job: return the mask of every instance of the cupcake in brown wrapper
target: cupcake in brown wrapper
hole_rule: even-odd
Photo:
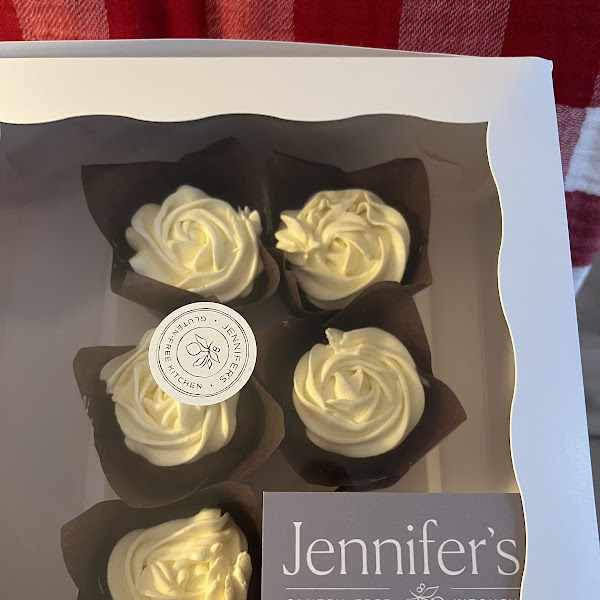
[[[386,282],[372,285],[347,307],[334,315],[324,313],[292,320],[271,329],[257,332],[258,352],[257,374],[262,378],[270,392],[283,409],[285,418],[285,437],[281,445],[282,453],[295,471],[310,483],[354,491],[384,488],[394,484],[420,459],[438,444],[467,418],[465,412],[453,391],[432,375],[430,350],[418,312],[410,295],[398,284]],[[423,413],[419,420],[398,445],[380,454],[361,457],[347,456],[321,448],[309,439],[305,423],[301,420],[294,404],[294,374],[300,359],[316,345],[328,343],[324,332],[331,329],[347,332],[359,330],[365,328],[378,328],[390,334],[402,343],[414,361],[425,396]]]
[[[158,508],[146,509],[131,508],[119,500],[100,502],[62,527],[61,534],[61,546],[66,567],[79,591],[79,598],[87,600],[122,600],[113,597],[110,591],[107,574],[110,556],[116,545],[127,535],[136,530],[145,530],[172,521],[192,518],[204,509],[219,509],[223,514],[228,513],[247,541],[247,551],[250,556],[252,572],[249,582],[247,600],[260,600],[261,550],[261,517],[259,507],[254,496],[248,487],[239,483],[223,482],[197,492],[174,504]],[[116,552],[113,561],[119,557]]]
[[[225,480],[239,480],[262,464],[280,444],[284,432],[283,417],[281,409],[256,378],[252,377],[240,392],[235,411],[235,429],[223,446],[223,439],[217,450],[202,454],[196,460],[193,449],[185,455],[181,464],[173,464],[172,456],[162,455],[150,446],[146,453],[135,440],[135,436],[121,428],[115,411],[124,407],[116,405],[101,374],[105,366],[114,359],[134,350],[134,346],[120,347],[93,347],[80,350],[74,360],[74,372],[88,414],[94,429],[94,441],[105,475],[116,494],[132,507],[157,507],[177,501],[197,490]]]
[[[353,230],[334,236],[337,250],[332,248],[326,251],[342,254],[344,250],[355,248],[355,252],[364,255],[369,244],[375,246],[379,236],[389,237],[386,253],[380,257],[380,266],[375,259],[368,272],[360,271],[338,279],[341,287],[338,297],[326,282],[335,283],[325,270],[312,271],[318,266],[323,267],[321,258],[304,275],[299,265],[292,265],[281,250],[277,250],[288,297],[293,308],[300,314],[311,314],[322,309],[328,310],[341,308],[368,286],[383,280],[394,280],[398,274],[404,289],[410,294],[414,294],[430,285],[432,280],[427,254],[427,246],[429,227],[429,194],[427,177],[423,163],[417,159],[399,159],[366,169],[348,173],[334,166],[311,162],[273,152],[269,165],[269,199],[274,231],[281,240],[278,245],[285,248],[291,245],[284,238],[295,238],[297,234],[301,243],[306,233],[304,223],[294,226],[288,212],[286,216],[287,223],[281,223],[280,216],[287,211],[307,210],[309,201],[319,205],[323,202],[352,204],[358,202],[356,209],[385,213],[377,216],[379,226],[364,227],[362,241],[357,240],[356,217],[352,214]],[[325,293],[327,297],[309,299],[310,293],[301,286],[303,276]],[[309,247],[299,243],[298,256],[307,258],[302,250]],[[339,221],[337,214],[329,227],[334,232]],[[322,215],[314,218],[318,228],[323,227]],[[327,210],[314,207],[320,213],[327,214]],[[351,195],[360,195],[359,199],[350,200]]]
[[[163,313],[167,313],[183,305],[197,301],[221,301],[235,308],[245,307],[272,295],[278,287],[280,274],[276,262],[260,240],[260,231],[267,227],[267,219],[260,184],[249,158],[236,139],[230,138],[216,143],[199,152],[188,154],[175,163],[157,162],[82,166],[82,179],[88,207],[97,225],[113,249],[112,288],[118,295]],[[170,217],[184,210],[186,202],[214,202],[217,206],[205,211],[205,216],[213,214],[220,224],[212,229],[210,244],[197,239],[199,232],[188,230],[187,217],[180,223]],[[152,233],[157,231],[169,238],[157,245]],[[194,268],[179,267],[178,259],[185,257]],[[202,251],[195,254],[187,242],[188,236]],[[211,252],[220,245],[217,236],[227,247],[225,252]],[[174,246],[170,237],[171,231],[183,243]],[[204,272],[204,263],[218,266],[217,270]],[[224,232],[221,227],[228,217],[234,220]],[[167,229],[161,224],[168,221],[170,225]]]

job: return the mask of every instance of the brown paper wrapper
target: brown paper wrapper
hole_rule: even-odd
[[[112,549],[123,536],[136,529],[145,529],[167,521],[193,516],[203,508],[219,508],[224,512],[228,512],[244,533],[247,539],[253,567],[248,596],[248,600],[260,600],[261,556],[261,514],[255,498],[248,486],[231,482],[223,482],[197,492],[178,503],[159,508],[147,509],[132,508],[118,500],[100,502],[61,527],[61,546],[66,568],[80,592],[78,597],[82,600],[112,600],[107,581],[107,566]]]
[[[154,465],[141,456],[133,452],[126,446],[123,433],[116,419],[114,402],[106,390],[106,383],[100,379],[100,373],[104,365],[113,358],[131,350],[134,346],[81,348],[74,360],[74,372],[85,407],[94,428],[94,440],[103,470],[113,490],[127,504],[134,507],[158,507],[180,500],[197,490],[225,480],[239,480],[261,465],[278,447],[284,435],[283,415],[281,409],[256,378],[252,377],[241,391],[237,409],[237,423],[236,430],[230,442],[218,451],[200,458],[192,463],[169,467],[161,467]]]
[[[321,190],[337,190],[355,188],[366,189],[376,194],[387,204],[397,209],[406,219],[411,236],[407,265],[401,284],[411,296],[432,284],[432,277],[427,254],[430,214],[429,190],[427,175],[422,161],[414,158],[398,159],[365,169],[348,173],[334,166],[304,160],[273,152],[269,164],[269,193],[274,232],[278,229],[280,223],[279,216],[284,210],[300,210],[312,195]],[[281,252],[277,250],[289,301],[298,314],[307,315],[322,310],[312,305],[298,285],[295,275]],[[274,247],[277,242],[274,238],[270,241]]]
[[[259,212],[264,229],[268,225],[260,183],[249,159],[237,139],[229,138],[216,143],[200,151],[186,155],[176,162],[151,162],[82,166],[82,180],[88,206],[94,220],[113,249],[113,263],[110,286],[116,294],[160,312],[168,313],[183,305],[199,301],[218,301],[214,296],[204,296],[163,283],[136,273],[128,263],[134,252],[125,239],[125,234],[133,216],[142,205],[150,203],[160,204],[181,185],[187,184],[201,189],[211,196],[225,200],[236,208],[248,207]],[[265,268],[255,281],[253,290],[247,297],[235,299],[226,303],[236,309],[255,303],[273,294],[278,287],[280,274],[277,264],[261,243],[261,254]]]
[[[347,307],[334,315],[321,314],[292,320],[274,328],[257,332],[258,356],[257,372],[284,411],[285,421],[285,437],[280,448],[291,467],[309,483],[330,486],[339,486],[340,490],[361,491],[386,488],[394,484],[419,460],[466,420],[466,414],[455,394],[432,374],[429,345],[416,307],[410,295],[398,283],[385,282],[372,285]],[[365,327],[378,327],[394,335],[405,345],[415,361],[425,389],[425,406],[422,418],[413,430],[399,446],[379,456],[360,458],[345,457],[322,449],[311,442],[306,435],[305,426],[298,416],[293,404],[293,376],[298,360],[317,343],[327,343],[324,332],[328,326],[348,331]]]

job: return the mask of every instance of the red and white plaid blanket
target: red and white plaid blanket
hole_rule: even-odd
[[[586,271],[600,247],[600,0],[0,0],[0,40],[102,39],[137,38],[227,38],[313,42],[485,56],[537,55],[554,60],[554,77],[573,265]]]

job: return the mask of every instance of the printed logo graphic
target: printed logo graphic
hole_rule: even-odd
[[[200,302],[187,305],[175,311],[163,320],[154,332],[150,345],[149,359],[151,371],[157,383],[165,393],[184,403],[198,405],[210,405],[226,400],[241,390],[251,376],[256,360],[256,342],[250,326],[237,312],[227,306],[206,302]]]
[[[195,333],[195,341],[190,343],[186,346],[186,350],[189,355],[194,357],[199,356],[194,362],[192,366],[201,368],[206,367],[209,371],[212,367],[214,362],[220,363],[219,356],[221,349],[213,342],[209,342],[204,338]]]
[[[436,594],[440,586],[427,587],[423,582],[416,589],[416,593],[410,590],[410,594],[414,594],[406,600],[445,600],[440,596]]]
[[[217,328],[215,321],[220,321],[219,317],[202,320],[207,315],[201,315],[198,321],[190,323],[180,334],[175,349],[175,358],[180,368],[188,374],[195,377],[211,377],[219,372],[227,365],[227,361],[230,357],[230,346],[226,333],[229,328],[229,321],[225,320],[222,324],[227,327],[224,333]],[[232,337],[233,345],[233,352],[239,364],[242,341],[237,337]],[[170,355],[165,354],[164,358]]]

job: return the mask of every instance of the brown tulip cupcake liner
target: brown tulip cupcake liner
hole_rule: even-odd
[[[401,283],[404,290],[413,295],[431,285],[432,278],[427,251],[430,216],[429,186],[425,168],[421,160],[414,158],[397,159],[375,166],[351,172],[347,172],[335,166],[300,159],[273,151],[269,163],[268,187],[269,205],[274,235],[279,225],[279,215],[286,210],[301,210],[312,195],[325,190],[364,189],[376,194],[388,205],[399,211],[407,222],[410,234],[410,244],[406,267]],[[275,250],[280,268],[287,298],[294,312],[299,315],[308,315],[323,311],[310,302],[303,290],[299,287],[295,273],[281,251]],[[274,246],[275,242],[273,237],[270,242]]]
[[[82,179],[86,200],[93,219],[113,250],[113,262],[111,276],[111,288],[116,294],[164,314],[168,313],[186,304],[199,301],[219,302],[215,296],[204,296],[142,275],[133,270],[129,262],[135,252],[128,244],[125,235],[135,213],[145,204],[160,204],[181,186],[186,185],[201,189],[210,196],[224,200],[236,209],[248,208],[258,211],[264,232],[267,227],[267,217],[261,186],[250,158],[236,138],[228,138],[211,145],[200,151],[188,154],[176,162],[148,162],[82,166]],[[235,309],[242,309],[272,295],[279,285],[280,275],[278,265],[261,241],[258,248],[265,268],[255,280],[251,294],[224,303]]]
[[[133,507],[157,507],[179,501],[198,490],[226,480],[239,480],[258,468],[278,447],[284,435],[283,411],[257,379],[252,376],[241,392],[237,407],[237,424],[232,439],[219,450],[189,463],[173,466],[156,466],[127,447],[124,434],[117,421],[113,399],[106,389],[106,382],[100,378],[101,369],[112,359],[132,350],[135,346],[101,346],[81,349],[76,355],[73,365],[76,380],[94,431],[94,441],[104,473],[114,492],[127,504]]]
[[[397,482],[416,463],[466,420],[466,414],[458,399],[451,389],[433,376],[429,345],[415,304],[408,292],[398,283],[383,282],[371,286],[346,307],[334,315],[322,313],[307,317],[293,319],[267,330],[257,332],[258,353],[257,374],[283,410],[285,421],[285,436],[280,448],[287,462],[303,479],[312,484],[332,486],[345,491],[363,491],[387,488]],[[363,458],[348,457],[325,450],[313,443],[306,434],[306,427],[299,417],[293,404],[294,372],[299,359],[317,343],[326,343],[325,329],[335,328],[345,332],[366,327],[377,327],[393,335],[404,344],[415,362],[425,393],[425,403],[423,415],[415,427],[398,446],[380,455]]]
[[[224,513],[228,513],[246,537],[252,565],[252,573],[249,583],[247,600],[260,600],[261,554],[261,512],[252,491],[245,485],[233,482],[223,482],[196,492],[175,504],[156,508],[132,508],[120,500],[102,501],[64,525],[61,530],[61,547],[66,568],[78,589],[80,600],[114,600],[109,590],[107,575],[109,557],[117,542],[127,534],[138,529],[145,529],[173,520],[192,517],[204,508],[219,508]]]

